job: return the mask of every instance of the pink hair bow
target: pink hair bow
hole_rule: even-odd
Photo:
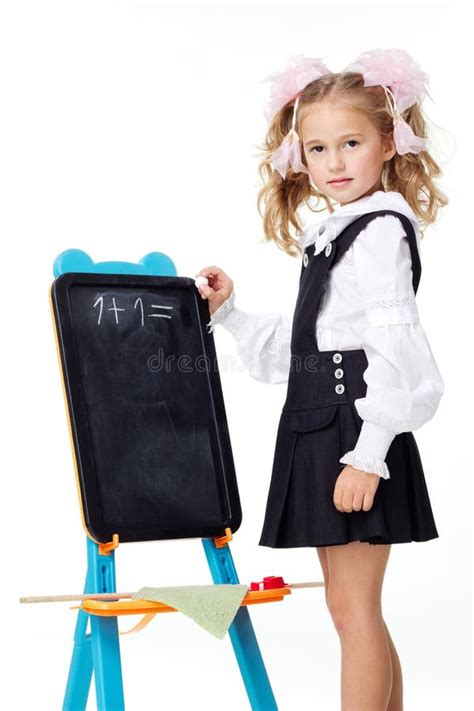
[[[394,122],[394,143],[399,154],[417,153],[426,148],[425,140],[415,135],[411,127],[401,116],[402,112],[417,102],[421,103],[427,94],[431,99],[426,85],[429,80],[428,74],[422,71],[406,51],[401,49],[382,49],[378,48],[361,54],[344,71],[360,72],[364,78],[364,86],[381,85],[385,90]]]
[[[278,170],[283,179],[285,179],[290,164],[293,172],[302,172],[309,175],[309,172],[306,167],[302,162],[301,157],[301,149],[299,136],[295,128],[296,115],[299,97],[296,98],[293,114],[292,125],[290,130],[283,140],[279,147],[273,153],[271,157],[270,163],[274,169]]]
[[[290,65],[283,71],[270,74],[262,82],[271,81],[271,95],[269,104],[265,110],[265,115],[269,123],[278,111],[289,102],[295,99],[299,93],[301,93],[306,86],[330,71],[326,65],[320,59],[306,58],[302,55],[296,55],[290,61]]]

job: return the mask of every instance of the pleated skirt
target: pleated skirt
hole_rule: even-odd
[[[363,422],[352,402],[293,412],[282,412],[278,430],[271,478],[262,532],[259,545],[275,548],[332,546],[357,541],[373,544],[385,544],[427,541],[439,537],[434,519],[419,451],[412,431],[398,434],[392,442],[385,459],[390,475],[389,479],[380,478],[371,510],[343,512],[336,509],[333,500],[335,483],[344,466],[339,460],[344,454],[354,448]]]

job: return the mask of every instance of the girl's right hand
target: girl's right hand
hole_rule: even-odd
[[[211,315],[220,307],[233,291],[233,282],[227,274],[223,270],[216,266],[209,266],[202,269],[196,276],[205,276],[210,284],[197,287],[202,297],[208,299],[209,305],[209,311]]]

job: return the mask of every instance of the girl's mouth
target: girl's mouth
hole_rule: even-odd
[[[353,179],[347,178],[345,179],[330,181],[329,181],[331,185],[335,186],[339,186],[344,185],[351,181]]]

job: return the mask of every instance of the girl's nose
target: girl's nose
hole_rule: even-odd
[[[343,158],[341,154],[337,152],[329,153],[328,160],[328,167],[332,170],[339,170],[344,168],[345,164]]]

